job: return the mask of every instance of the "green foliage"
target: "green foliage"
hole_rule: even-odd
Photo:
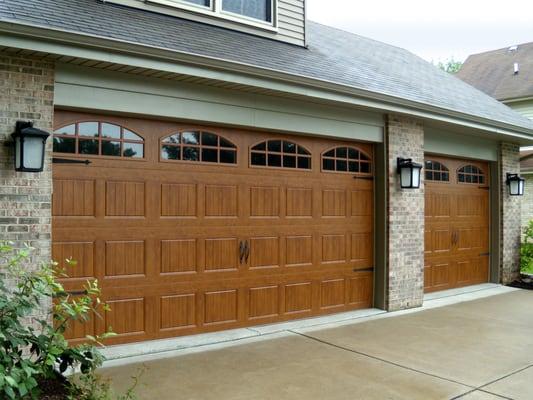
[[[95,374],[87,374],[78,376],[75,384],[69,394],[68,400],[134,400],[135,396],[134,392],[145,369],[141,368],[138,375],[132,377],[133,383],[131,387],[127,390],[125,394],[119,396],[115,396],[110,387],[110,381],[106,380]]]
[[[93,379],[94,371],[103,363],[103,358],[96,346],[104,339],[113,335],[111,331],[97,337],[87,337],[88,343],[70,348],[63,334],[73,322],[87,322],[92,316],[101,317],[99,313],[109,311],[108,306],[100,301],[100,291],[97,281],[87,281],[84,287],[85,294],[75,298],[67,293],[57,279],[64,276],[64,271],[60,270],[56,263],[44,264],[32,270],[28,268],[30,249],[15,250],[8,244],[0,244],[0,399],[39,399],[41,382],[51,381],[64,383],[66,387],[77,390],[64,374],[69,370],[79,369],[86,380]],[[33,317],[41,313],[53,299],[51,310],[45,317]],[[90,396],[77,396],[77,400],[93,400]],[[75,265],[74,261],[67,260],[68,264]]]
[[[521,272],[528,274],[533,274],[533,220],[528,222],[528,226],[524,228],[524,236],[523,241],[520,252],[521,258]]]
[[[453,74],[457,73],[461,68],[463,64],[461,61],[456,60],[452,57],[450,58],[443,62],[444,61],[439,61],[436,65],[438,68],[448,73]]]

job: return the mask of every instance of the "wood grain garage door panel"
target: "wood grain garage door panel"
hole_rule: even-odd
[[[105,116],[105,120],[127,128],[144,139],[144,159],[135,159],[61,154],[62,158],[92,159],[90,165],[60,164],[54,165],[53,235],[53,255],[56,260],[71,258],[78,260],[77,266],[66,266],[69,276],[63,283],[67,290],[79,290],[87,278],[97,278],[112,309],[103,320],[96,320],[85,326],[76,325],[69,328],[68,337],[78,343],[88,334],[102,333],[110,325],[118,335],[107,342],[115,344],[185,335],[287,320],[373,306],[373,183],[371,179],[354,179],[354,175],[372,175],[322,170],[322,154],[338,146],[355,146],[372,156],[372,145],[254,132]],[[160,156],[164,138],[183,131],[216,133],[205,137],[198,135],[186,154],[202,154],[203,162],[170,160],[169,156],[184,155],[176,141]],[[266,140],[274,155],[264,158],[275,163],[277,158],[295,168],[302,148],[311,154],[303,156],[302,169],[251,164],[250,149]],[[56,127],[80,120],[101,120],[99,116],[60,111],[56,115]],[[278,158],[275,142],[282,139],[280,150],[287,152]],[[215,146],[228,146],[225,154]],[[470,274],[479,273],[472,266]]]
[[[439,157],[426,155],[426,161],[435,161],[448,169],[449,181],[435,181],[430,179],[426,179],[425,206],[425,291],[429,292],[441,290],[487,282],[489,278],[489,226],[489,167],[487,163],[474,161]],[[459,169],[472,164],[484,173],[484,180],[482,184],[477,184],[462,182],[458,177]],[[426,173],[431,174],[426,167]]]

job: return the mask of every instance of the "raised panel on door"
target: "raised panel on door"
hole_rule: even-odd
[[[181,183],[165,184],[167,183],[161,185],[161,216],[166,217],[197,217],[197,191],[198,189],[196,184]]]
[[[179,239],[175,240],[161,240],[161,259],[160,261],[162,274],[173,274],[196,273],[198,270],[198,243],[197,239]]]
[[[279,286],[265,286],[263,287],[253,287],[249,289],[248,298],[248,319],[261,319],[275,317],[279,315],[279,304],[280,301]]]
[[[160,330],[172,330],[190,328],[196,327],[197,323],[196,306],[196,293],[191,293],[187,294],[161,296],[160,301]]]
[[[280,268],[280,241],[279,237],[256,237],[250,239],[249,243],[251,255],[249,259],[249,268],[253,269],[262,268],[260,269],[275,268]]]
[[[52,215],[55,217],[89,217],[95,215],[95,181],[90,179],[80,178],[74,178],[72,179],[54,179],[53,185],[52,208]]]

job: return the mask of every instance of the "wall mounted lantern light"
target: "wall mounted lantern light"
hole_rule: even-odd
[[[507,173],[507,177],[506,181],[508,188],[510,197],[511,196],[522,196],[524,195],[525,183],[525,179],[520,176],[518,175],[520,174],[515,174]]]
[[[416,163],[411,159],[397,158],[397,170],[400,177],[400,185],[402,189],[416,189],[420,188],[420,184],[421,180],[420,178],[422,166],[421,164]]]
[[[50,134],[47,132],[33,127],[33,122],[21,121],[17,121],[15,131],[11,136],[14,140],[11,144],[14,148],[14,162],[16,171],[25,172],[42,172],[44,167],[44,159],[46,142]]]

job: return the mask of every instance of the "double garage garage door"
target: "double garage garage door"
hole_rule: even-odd
[[[247,326],[370,307],[373,296],[373,148],[367,144],[197,126],[137,119],[90,115],[57,111],[54,141],[54,157],[64,160],[90,160],[92,164],[58,163],[54,165],[53,221],[53,256],[55,260],[75,259],[78,265],[68,268],[69,277],[64,283],[67,290],[78,291],[87,278],[97,278],[112,309],[103,319],[71,327],[67,336],[74,342],[82,340],[86,334],[102,333],[109,325],[118,335],[109,343],[124,343]]]

